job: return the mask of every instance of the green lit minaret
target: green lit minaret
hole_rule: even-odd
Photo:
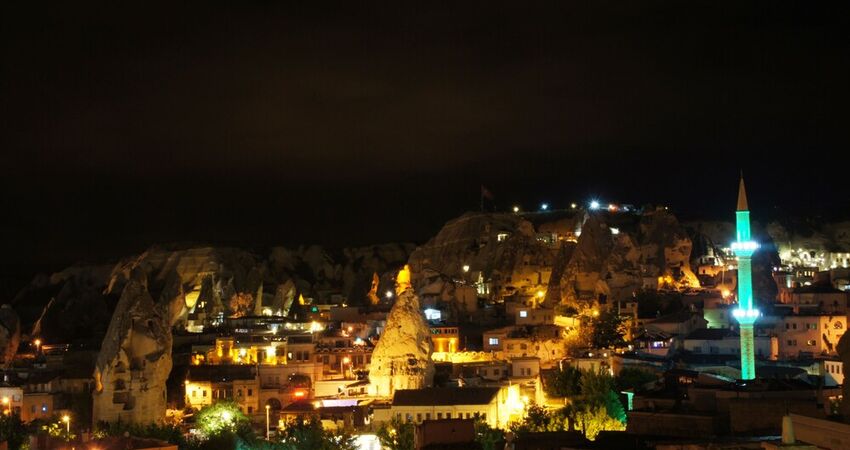
[[[751,240],[749,212],[743,176],[741,177],[739,186],[736,215],[736,241],[732,244],[732,248],[738,259],[738,278],[737,285],[739,307],[733,311],[734,317],[738,320],[740,327],[741,351],[741,380],[755,380],[754,336],[753,332],[754,324],[759,315],[759,311],[753,307],[752,276],[752,255],[758,247],[757,243]]]

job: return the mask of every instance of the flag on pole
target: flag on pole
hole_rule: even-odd
[[[493,194],[483,185],[481,185],[481,197],[486,199],[493,200]]]

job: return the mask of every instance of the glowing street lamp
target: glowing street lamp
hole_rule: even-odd
[[[36,347],[36,353],[38,353],[40,349],[41,343],[42,343],[40,339],[36,339],[34,340],[34,344]]]
[[[270,440],[270,405],[266,403],[265,407],[266,413],[266,440]]]
[[[70,439],[70,417],[69,415],[65,415],[62,417],[62,421],[66,424],[66,430],[69,441]]]
[[[471,267],[467,264],[466,264],[462,266],[463,273],[464,272],[469,272],[470,268]]]
[[[514,213],[518,213],[520,209],[519,206],[513,206],[513,211]]]
[[[387,290],[385,294],[385,296],[387,299],[391,299],[393,296],[393,292],[391,290]]]
[[[8,397],[2,397],[2,402],[4,410],[4,414],[9,415],[11,411],[10,402]]]
[[[590,203],[590,208],[591,210],[595,210],[599,209],[600,205],[600,203],[596,200],[592,200]]]
[[[572,208],[570,209],[575,209],[577,208],[577,204],[575,203],[571,203],[570,207]]]
[[[541,210],[544,211],[548,210],[549,206],[548,203],[542,203],[540,207]]]

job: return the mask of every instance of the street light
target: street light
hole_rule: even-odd
[[[41,340],[39,339],[35,339],[34,343],[36,347],[36,353],[38,353],[40,349],[41,344]]]
[[[2,399],[2,403],[4,408],[4,412],[6,415],[10,415],[10,405],[9,398],[7,397],[3,397]]]
[[[270,419],[270,405],[266,403],[265,407],[266,413],[266,439],[269,440],[270,438],[270,423],[269,425]]]
[[[68,440],[70,440],[70,417],[69,415],[65,415],[62,417],[62,421],[66,424],[66,429]]]

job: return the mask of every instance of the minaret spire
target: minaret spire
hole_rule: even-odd
[[[757,243],[751,240],[751,236],[749,212],[743,176],[740,177],[736,216],[736,240],[731,246],[737,257],[738,263],[737,289],[738,293],[738,306],[732,313],[739,323],[741,346],[740,352],[741,360],[741,380],[755,380],[754,324],[759,316],[758,310],[754,308],[754,303],[752,285],[752,256],[758,247]]]
[[[737,211],[748,211],[748,204],[743,174],[741,174],[739,185],[737,204]]]

